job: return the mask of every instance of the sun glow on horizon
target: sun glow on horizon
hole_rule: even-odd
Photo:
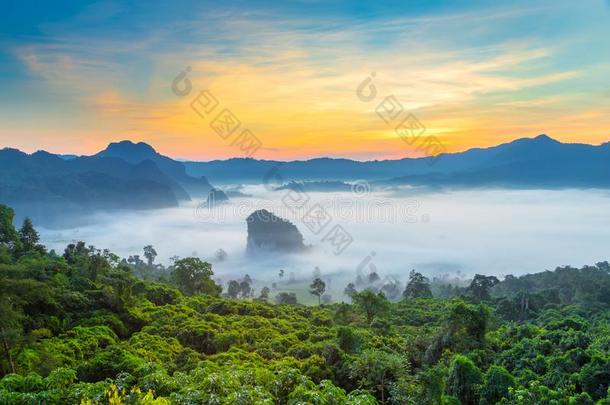
[[[2,96],[0,144],[30,151],[43,149],[58,153],[94,154],[112,141],[125,139],[146,141],[166,155],[195,160],[207,160],[240,156],[229,140],[219,137],[208,125],[213,117],[200,118],[189,105],[200,90],[208,89],[223,108],[228,108],[263,144],[254,157],[283,160],[328,156],[364,160],[420,156],[420,152],[403,142],[394,131],[397,122],[386,123],[376,112],[380,103],[390,95],[402,105],[402,116],[412,114],[424,125],[427,135],[437,137],[451,153],[545,133],[560,141],[598,144],[610,139],[610,93],[605,80],[610,62],[605,52],[610,46],[600,39],[608,30],[609,7],[602,3],[576,7],[567,2],[530,5],[525,2],[513,5],[404,10],[404,14],[346,15],[344,10],[330,16],[318,11],[304,17],[306,7],[291,9],[247,10],[245,5],[236,10],[204,9],[193,2],[190,16],[167,14],[166,24],[178,33],[163,28],[152,16],[142,15],[142,21],[150,20],[149,28],[132,32],[120,21],[134,11],[113,8],[92,28],[85,23],[93,11],[85,10],[51,25],[37,21],[38,34],[5,41],[3,85],[10,91]],[[192,92],[179,97],[171,91],[172,82],[188,65]],[[357,98],[356,89],[373,71],[377,97],[369,103]],[[560,31],[552,26],[570,15]],[[536,31],[541,14],[549,20]],[[464,18],[472,22],[470,29],[464,29]],[[577,22],[587,20],[586,31]]]

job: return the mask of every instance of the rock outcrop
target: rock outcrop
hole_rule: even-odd
[[[271,251],[287,253],[292,253],[304,251],[306,247],[303,242],[303,236],[295,225],[288,221],[278,217],[263,208],[254,212],[246,219],[248,232],[247,243],[247,253],[254,253],[264,251]]]

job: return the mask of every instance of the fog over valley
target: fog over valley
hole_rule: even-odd
[[[291,208],[287,191],[271,191],[261,185],[244,187],[241,192],[252,197],[233,198],[227,203],[209,209],[203,201],[186,203],[177,208],[92,214],[86,227],[40,230],[44,243],[60,253],[70,242],[82,240],[101,249],[106,248],[123,257],[140,253],[145,245],[153,244],[159,255],[156,261],[168,265],[172,256],[196,256],[212,262],[215,275],[225,281],[248,274],[256,280],[269,283],[276,280],[280,268],[297,279],[310,280],[316,266],[324,277],[332,279],[330,289],[339,291],[360,272],[364,275],[376,271],[381,277],[394,276],[404,282],[412,268],[431,278],[445,276],[466,278],[478,273],[498,276],[538,272],[569,264],[576,266],[607,260],[607,242],[610,238],[610,217],[606,214],[610,201],[610,192],[603,190],[506,190],[502,189],[417,193],[407,189],[400,191],[352,193],[309,193],[308,207],[319,203],[331,217],[329,224],[316,235],[303,221],[306,211]],[[296,225],[311,248],[301,254],[260,254],[253,257],[246,254],[247,227],[246,217],[259,208],[265,208]],[[339,255],[334,255],[333,246],[323,238],[336,223],[340,225],[353,237],[353,242]],[[219,248],[227,252],[226,260],[216,260],[214,255]]]

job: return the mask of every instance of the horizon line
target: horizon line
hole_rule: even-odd
[[[557,143],[565,145],[583,145],[595,147],[600,147],[610,142],[610,138],[597,144],[581,142],[563,142],[544,133],[539,134],[531,137],[526,136],[513,138],[512,140],[495,144],[490,146],[475,146],[459,151],[445,152],[430,156],[407,156],[396,158],[386,158],[366,159],[362,160],[351,157],[338,157],[325,155],[287,160],[282,160],[244,156],[238,156],[238,155],[207,160],[195,160],[178,157],[163,153],[150,143],[142,140],[135,140],[131,137],[109,142],[105,148],[91,154],[82,154],[55,152],[51,152],[44,149],[40,149],[30,152],[15,147],[7,146],[3,147],[0,151],[7,150],[15,150],[31,156],[32,155],[40,152],[47,153],[57,156],[66,157],[72,156],[76,158],[88,157],[92,157],[106,150],[110,145],[128,142],[134,145],[141,144],[149,146],[158,154],[179,162],[186,163],[204,163],[219,162],[239,159],[282,163],[297,162],[304,162],[323,159],[334,160],[345,160],[363,163],[370,162],[398,161],[407,159],[411,160],[428,159],[443,155],[453,155],[460,154],[475,150],[481,150],[490,149],[513,143],[522,140],[548,139]]]

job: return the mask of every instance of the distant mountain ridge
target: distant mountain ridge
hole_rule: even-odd
[[[183,164],[159,154],[147,144],[126,141],[110,145],[104,151],[92,156],[61,156],[42,151],[29,154],[10,148],[0,149],[0,203],[15,207],[18,215],[34,217],[40,224],[47,224],[56,218],[85,215],[93,210],[132,209],[146,209],[174,207],[181,201],[189,201],[192,195],[196,198],[205,198],[212,187],[205,178],[197,178],[187,175]]]
[[[17,208],[18,213],[43,218],[67,212],[87,212],[93,209],[141,209],[171,207],[190,199],[205,200],[212,188],[207,177],[215,183],[264,184],[289,188],[297,182],[318,191],[346,191],[346,181],[367,180],[373,184],[387,187],[407,185],[441,187],[610,188],[610,141],[598,146],[573,143],[562,143],[545,135],[532,138],[523,138],[489,148],[477,148],[458,153],[444,154],[438,157],[360,162],[347,159],[318,158],[305,161],[286,162],[237,158],[207,162],[181,162],[160,154],[151,146],[142,142],[123,141],[110,144],[107,148],[92,156],[56,155],[43,151],[27,154],[15,149],[7,148],[0,150],[0,202]]]
[[[497,187],[576,188],[610,188],[610,142],[598,146],[572,143],[562,143],[542,134],[534,138],[525,138],[486,149],[474,149],[463,153],[444,156],[443,164],[439,161],[439,170],[435,171],[415,173],[397,177],[383,183],[386,184],[402,184],[436,186],[473,187],[493,186]]]
[[[171,207],[178,205],[178,199],[173,190],[176,184],[161,172],[153,162],[146,161],[133,165],[117,158],[82,157],[66,160],[46,152],[39,152],[29,155],[14,149],[2,149],[0,153],[0,203],[15,207],[18,215],[34,217],[39,223],[46,224],[56,218],[82,214],[98,209],[141,209]]]
[[[119,158],[131,164],[137,164],[147,160],[154,162],[162,172],[177,183],[189,193],[180,199],[188,199],[188,195],[195,196],[198,198],[203,198],[211,191],[212,187],[205,176],[198,176],[196,177],[188,175],[184,164],[169,157],[160,154],[151,146],[143,142],[136,143],[126,140],[118,142],[110,143],[107,148],[93,156],[98,157],[108,157]],[[174,191],[179,194],[180,190],[176,188]]]
[[[466,187],[473,186],[544,187],[610,187],[610,142],[598,146],[573,143],[562,143],[544,134],[533,138],[523,138],[488,148],[474,148],[464,152],[444,154],[436,157],[410,158],[395,160],[380,160],[362,162],[346,159],[319,158],[310,160],[285,162],[236,158],[206,162],[185,162],[187,172],[194,175],[205,173],[214,183],[229,183],[233,182],[282,184],[292,181],[343,181],[366,180],[387,185],[399,185],[404,184]]]

